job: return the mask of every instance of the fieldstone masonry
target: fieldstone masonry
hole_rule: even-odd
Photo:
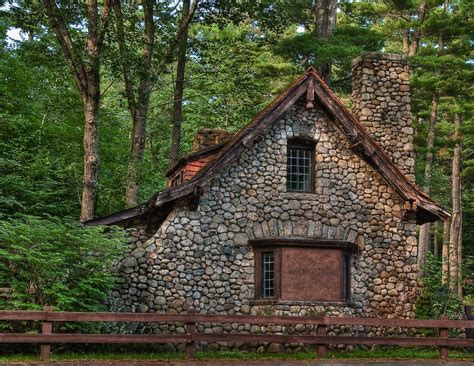
[[[193,143],[193,152],[201,151],[222,143],[229,141],[232,137],[233,133],[224,130],[206,129],[200,129],[196,134]]]
[[[391,159],[405,174],[410,180],[415,181],[414,170],[414,159],[412,118],[410,101],[409,68],[403,56],[395,54],[386,54],[368,53],[362,57],[355,59],[352,68],[353,75],[352,106],[353,113],[357,116],[368,132]]]
[[[311,315],[324,310],[331,316],[414,317],[414,301],[418,292],[416,256],[416,225],[413,218],[405,217],[400,198],[375,170],[351,150],[349,141],[320,105],[309,111],[305,110],[305,100],[300,100],[265,132],[262,139],[245,150],[238,159],[219,174],[205,187],[196,210],[192,211],[184,205],[178,205],[151,237],[138,228],[133,234],[130,255],[119,264],[120,283],[113,296],[117,308],[137,312],[182,312],[191,306],[201,313],[240,314]],[[249,239],[273,237],[343,239],[358,244],[359,251],[353,256],[350,303],[325,303],[294,301],[282,301],[270,305],[254,301],[254,252],[248,243]],[[371,71],[354,71],[362,79],[354,83],[363,92],[355,103],[355,110],[361,109],[363,121],[391,155],[401,147],[402,154],[392,156],[405,172],[413,174],[413,160],[410,113],[407,102],[400,104],[402,98],[408,97],[404,90],[408,76],[399,76],[406,71],[399,60],[372,60],[376,66],[369,68],[363,61],[362,68]],[[313,139],[316,144],[315,193],[286,193],[286,163],[287,139],[298,136]],[[202,327],[201,332],[237,331],[242,332],[283,331],[282,327],[268,328],[228,325],[218,329]],[[156,326],[154,332],[175,331],[184,333],[184,329]],[[380,98],[375,102],[365,99],[365,90]],[[403,132],[395,127],[395,120],[403,122]],[[344,328],[337,328],[330,333],[345,332]],[[385,117],[388,123],[376,125]],[[381,135],[388,132],[392,135],[387,139]],[[397,113],[395,101],[400,109]]]

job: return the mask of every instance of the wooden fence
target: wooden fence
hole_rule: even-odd
[[[163,344],[168,343],[185,345],[187,359],[194,359],[196,345],[200,342],[238,342],[259,343],[264,342],[288,344],[315,344],[318,357],[324,357],[329,344],[362,345],[419,346],[432,346],[439,347],[441,359],[448,359],[449,347],[474,347],[474,339],[449,338],[449,329],[474,329],[474,320],[448,320],[445,316],[438,320],[330,317],[323,314],[313,317],[280,316],[228,315],[218,315],[198,314],[191,310],[184,314],[134,313],[96,313],[74,312],[55,312],[49,307],[45,307],[43,311],[0,311],[0,321],[42,321],[42,334],[0,333],[0,343],[32,343],[41,345],[41,360],[48,360],[52,344]],[[186,334],[75,334],[53,333],[53,324],[59,322],[138,322],[161,323],[181,323],[185,325]],[[228,324],[273,325],[287,326],[299,324],[316,327],[316,334],[296,335],[273,334],[221,333],[199,333],[196,327],[197,323]],[[415,328],[429,328],[438,330],[438,337],[405,337],[331,336],[327,335],[327,326],[352,326]]]

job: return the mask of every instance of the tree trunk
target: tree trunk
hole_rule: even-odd
[[[449,262],[450,266],[450,288],[454,293],[458,293],[460,285],[458,275],[459,267],[461,264],[459,252],[461,233],[462,218],[461,203],[461,183],[460,179],[461,161],[461,154],[462,150],[460,140],[460,117],[458,113],[455,113],[454,118],[454,126],[455,130],[454,135],[455,145],[453,154],[452,171],[452,199],[453,203],[452,214],[452,222],[451,226]]]
[[[177,69],[174,95],[173,110],[173,122],[170,153],[170,166],[175,163],[178,159],[180,152],[181,136],[182,114],[184,83],[186,60],[188,29],[187,27],[180,42],[178,50]],[[187,17],[190,9],[190,0],[183,0],[183,17]]]
[[[409,30],[404,30],[403,34],[402,43],[402,54],[406,56],[409,52],[410,43],[409,40]]]
[[[100,56],[111,7],[111,0],[104,0],[101,17],[99,14],[97,0],[88,0],[86,4],[87,24],[87,36],[84,57],[77,51],[78,47],[74,43],[60,10],[54,0],[42,0],[49,21],[64,54],[69,64],[77,87],[82,97],[85,123],[83,140],[84,152],[84,170],[80,220],[84,221],[94,219],[97,201],[99,164],[99,148],[98,121],[100,101]]]
[[[129,108],[132,115],[133,124],[132,133],[132,139],[129,160],[127,180],[127,185],[125,197],[125,203],[127,207],[137,206],[139,198],[139,176],[144,147],[150,95],[152,89],[151,72],[151,66],[154,41],[153,0],[144,0],[142,4],[144,9],[145,39],[144,44],[145,44],[141,60],[137,102],[131,102],[129,97]],[[127,74],[125,66],[124,73],[127,88]]]
[[[448,219],[444,220],[443,230],[442,253],[442,284],[445,285],[448,283],[449,279],[449,249],[450,227],[450,221],[451,220]]]
[[[426,15],[427,0],[421,0],[419,5],[417,17],[417,21],[419,22],[418,26],[414,29],[410,46],[409,52],[409,56],[412,57],[416,55],[419,44],[420,39],[422,34],[421,29],[423,23]]]
[[[97,91],[100,89],[98,84],[83,98],[85,123],[83,139],[84,153],[83,178],[83,187],[80,218],[81,222],[89,220],[95,216],[97,200],[99,167],[99,142],[98,119],[100,95]]]
[[[163,56],[155,68],[152,67],[152,58],[154,43],[154,37],[153,0],[143,0],[145,31],[145,44],[140,65],[138,90],[136,99],[133,90],[133,85],[131,84],[130,69],[124,64],[125,85],[129,107],[133,121],[132,138],[129,161],[127,180],[127,186],[125,196],[125,202],[127,207],[138,205],[139,193],[139,172],[143,154],[149,105],[150,94],[153,86],[153,81],[159,77],[164,68],[170,61],[190,23],[198,6],[198,0],[194,1],[187,16],[183,14],[176,35],[164,52]],[[118,36],[122,54],[128,51],[125,45],[122,33],[117,29]],[[115,9],[120,11],[120,6],[115,5]]]
[[[132,207],[138,205],[139,195],[139,177],[140,169],[143,153],[146,134],[147,115],[149,104],[149,95],[147,101],[139,104],[133,117],[132,139],[129,160],[127,182],[127,186],[125,198],[126,207]]]
[[[334,32],[336,28],[337,8],[337,0],[317,0],[316,3],[316,38],[319,39],[326,40],[333,36]],[[318,62],[318,72],[321,77],[326,83],[330,84],[331,79],[332,65],[331,61],[326,63],[320,64]],[[316,61],[318,57],[316,54]]]
[[[424,183],[423,191],[429,195],[431,190],[431,181],[433,158],[433,151],[437,117],[439,98],[435,92],[432,97],[431,114],[428,129],[427,144],[426,146],[427,150],[425,162]],[[427,252],[429,251],[430,237],[430,224],[426,223],[420,227],[419,239],[418,262],[419,267],[422,268],[425,264]]]
[[[439,233],[438,226],[438,222],[435,222],[433,226],[433,255],[435,260],[437,260],[439,255],[439,248],[438,231]]]
[[[458,296],[462,298],[464,294],[463,287],[463,253],[462,232],[462,213],[461,215],[460,222],[459,226],[460,226],[458,241],[458,282]]]

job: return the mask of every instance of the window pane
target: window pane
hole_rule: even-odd
[[[287,153],[287,191],[304,191],[308,192],[311,191],[311,178],[312,174],[311,167],[311,150],[300,148],[288,148]]]
[[[274,264],[274,252],[262,253],[262,269],[263,269],[262,273],[263,277],[262,296],[263,298],[267,298],[274,297],[274,281],[275,277]]]

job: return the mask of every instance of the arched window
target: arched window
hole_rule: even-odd
[[[287,139],[287,191],[292,192],[314,192],[314,156],[315,144],[313,141],[300,138]]]

